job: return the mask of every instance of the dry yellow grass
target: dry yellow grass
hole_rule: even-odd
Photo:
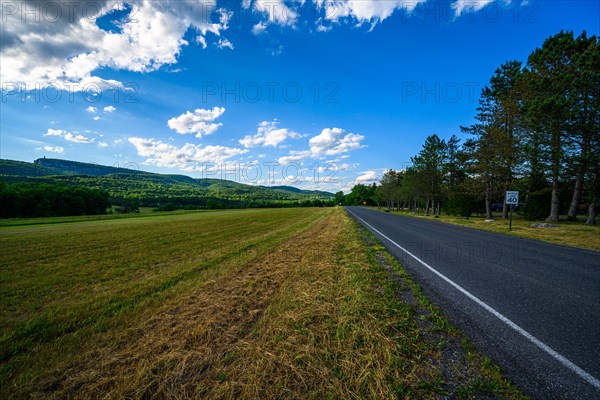
[[[367,244],[361,236],[365,235],[340,209],[332,210],[311,229],[282,244],[255,260],[205,282],[187,293],[137,317],[126,328],[103,333],[84,344],[76,357],[68,357],[46,374],[33,382],[31,396],[35,398],[109,398],[160,399],[208,398],[241,399],[374,398],[435,398],[447,394],[460,397],[482,394],[490,397],[519,398],[520,394],[508,386],[495,370],[489,372],[482,357],[461,348],[463,338],[430,306],[415,292],[409,278],[392,272],[393,262],[373,240]]]

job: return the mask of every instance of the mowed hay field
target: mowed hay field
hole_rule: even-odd
[[[420,290],[374,239],[350,220],[342,208],[202,212],[152,217],[7,227],[0,230],[1,257],[0,262],[0,398],[145,398],[238,398],[259,399],[282,398],[437,398],[449,395],[454,397],[521,398],[521,394],[503,379],[497,367],[476,351],[421,294]]]

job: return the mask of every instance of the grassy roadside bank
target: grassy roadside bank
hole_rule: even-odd
[[[441,214],[440,218],[401,211],[392,211],[389,213],[405,216],[424,219],[499,233],[517,236],[525,238],[534,239],[556,244],[572,246],[590,250],[600,251],[600,225],[592,226],[585,225],[581,222],[571,222],[562,220],[558,223],[559,227],[553,228],[535,228],[530,226],[536,222],[544,222],[542,221],[532,221],[526,220],[514,214],[512,224],[512,231],[509,231],[509,220],[503,220],[500,215],[495,215],[495,222],[485,222],[485,217],[470,217],[469,219]],[[373,207],[367,207],[367,208],[384,212],[386,210]]]
[[[407,398],[430,399],[448,396],[458,398],[524,398],[504,380],[496,367],[472,349],[469,343],[421,294],[416,285],[375,239],[351,220],[341,208],[331,209],[249,211],[245,219],[228,212],[177,216],[170,222],[160,221],[162,234],[154,236],[146,224],[157,219],[137,219],[136,227],[125,224],[106,238],[93,222],[77,236],[95,238],[95,242],[80,241],[71,264],[56,265],[65,248],[40,246],[36,260],[46,256],[46,275],[56,274],[56,285],[71,285],[67,293],[44,297],[40,291],[20,295],[27,300],[2,315],[3,336],[18,329],[20,315],[24,313],[30,320],[57,307],[70,316],[82,318],[117,294],[132,300],[144,274],[154,275],[135,261],[164,263],[163,268],[150,267],[158,281],[204,262],[205,267],[162,291],[108,316],[91,314],[102,322],[83,325],[52,339],[28,343],[20,353],[2,361],[3,379],[0,394],[2,398],[242,398]],[[137,232],[139,243],[118,255],[127,277],[112,273],[73,281],[77,269],[94,273],[94,264],[106,264],[111,255],[96,242],[114,246],[127,232]],[[39,228],[10,229],[10,235],[1,234],[0,240],[20,241],[21,247],[47,236],[47,244],[62,243],[67,233],[63,226],[43,227],[57,233],[39,232]],[[26,274],[3,275],[12,264],[3,254],[1,293],[12,293],[16,284],[30,278],[26,260],[16,250],[12,255]],[[79,315],[80,291],[96,301]],[[189,235],[198,236],[197,241],[177,244]],[[250,236],[249,242],[232,237]],[[153,251],[142,243],[154,243]],[[91,251],[87,260],[81,257]],[[202,243],[201,251],[193,250]]]

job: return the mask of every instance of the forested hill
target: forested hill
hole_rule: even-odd
[[[320,191],[307,191],[287,186],[277,187],[252,186],[231,181],[215,179],[196,179],[182,175],[167,175],[151,173],[132,168],[112,167],[57,159],[41,158],[32,163],[7,160],[0,160],[0,179],[9,184],[24,182],[64,183],[69,186],[79,186],[105,190],[110,194],[111,202],[117,206],[135,202],[141,206],[156,207],[168,204],[193,208],[221,208],[268,207],[306,205],[322,205],[330,203],[335,195]]]

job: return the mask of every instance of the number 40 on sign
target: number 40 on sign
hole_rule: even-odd
[[[511,205],[518,205],[519,203],[519,192],[517,191],[507,191],[506,194],[506,198],[505,200],[506,204]]]
[[[512,206],[520,204],[519,203],[519,192],[517,191],[506,191],[505,203],[510,206],[510,214],[509,231],[513,230],[512,229],[512,214],[513,208]]]

